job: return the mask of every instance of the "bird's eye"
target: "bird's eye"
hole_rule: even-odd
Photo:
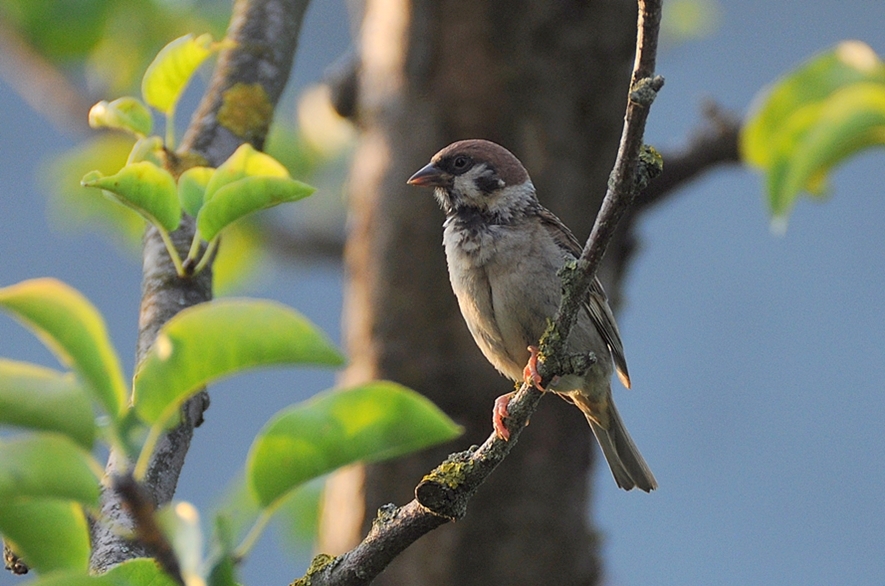
[[[455,171],[462,171],[466,170],[470,162],[468,157],[461,155],[455,157],[452,164]]]

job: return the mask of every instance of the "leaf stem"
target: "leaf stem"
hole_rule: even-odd
[[[198,273],[205,268],[214,255],[218,245],[219,239],[218,235],[209,242],[209,243],[205,252],[197,265],[194,270],[194,274]]]
[[[164,430],[163,419],[151,426],[133,470],[133,476],[136,481],[140,482],[144,479],[150,460],[152,454]]]
[[[188,266],[192,264],[195,260],[199,251],[199,248],[201,241],[199,230],[195,230],[194,236],[192,240],[191,245],[186,258],[183,264]]]
[[[178,276],[182,277],[186,276],[181,258],[168,232],[157,222],[152,222],[157,229],[164,243],[169,254]]]
[[[245,558],[256,544],[258,539],[266,528],[273,515],[275,507],[273,505],[262,510],[254,523],[238,547],[236,547],[233,553],[234,559],[239,561]]]
[[[175,136],[174,119],[175,115],[176,105],[174,104],[166,111],[165,140],[167,150],[172,151],[174,150]]]

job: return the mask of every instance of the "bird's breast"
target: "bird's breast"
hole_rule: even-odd
[[[546,327],[546,320],[554,314],[559,301],[559,281],[555,274],[559,263],[555,257],[549,262],[538,262],[538,251],[531,240],[506,226],[488,226],[479,230],[459,230],[448,224],[443,236],[452,287],[458,299],[461,312],[475,341],[488,360],[502,373],[514,380],[521,378],[523,368],[528,358],[527,345],[536,343]]]

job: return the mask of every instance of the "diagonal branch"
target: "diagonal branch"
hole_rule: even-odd
[[[357,547],[337,558],[323,555],[317,556],[305,576],[294,582],[292,586],[359,586],[369,584],[398,555],[421,536],[449,521],[464,517],[470,499],[479,487],[514,447],[529,417],[536,408],[543,393],[524,383],[508,405],[509,442],[502,440],[493,433],[481,446],[453,454],[423,479],[416,489],[416,499],[401,507],[388,505],[380,509],[368,535]],[[650,106],[664,79],[653,76],[661,11],[661,0],[639,0],[638,36],[632,84],[619,151],[606,196],[589,239],[579,259],[564,276],[564,293],[561,307],[542,347],[548,360],[538,366],[545,384],[555,375],[566,373],[558,366],[551,369],[550,364],[569,364],[559,340],[565,341],[574,322],[581,300],[585,298],[596,271],[618,223],[632,203],[644,177],[654,175],[660,168],[656,160],[648,164],[641,162],[642,137]]]

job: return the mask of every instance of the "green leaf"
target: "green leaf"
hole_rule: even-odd
[[[28,582],[26,586],[176,586],[176,582],[161,570],[156,561],[150,558],[135,558],[123,562],[101,575],[92,575],[87,571],[61,571],[53,572],[34,581]]]
[[[127,392],[119,359],[112,346],[102,317],[92,304],[76,290],[55,279],[44,278],[25,281],[0,290],[0,306],[33,331],[48,348],[53,351],[64,365],[71,367],[88,383],[87,387],[111,417],[117,420],[126,408]]]
[[[122,203],[136,210],[152,223],[169,231],[175,230],[181,222],[181,212],[175,182],[171,174],[167,171],[148,161],[141,161],[126,165],[114,175],[104,177],[99,171],[94,171],[83,177],[81,184],[86,187],[97,187],[111,193]]]
[[[8,540],[14,543],[14,549],[30,567],[42,573],[65,569],[87,571],[90,551],[90,541],[87,522],[82,507],[78,504],[73,502],[44,499],[20,499],[8,500],[0,499],[0,530]]]
[[[778,192],[782,194],[773,207],[778,211],[786,212],[790,204],[789,197],[805,189],[814,194],[823,192],[826,175],[832,167],[849,156],[871,146],[885,145],[885,84],[857,83],[837,91],[823,104],[818,119],[803,138],[802,145],[799,151],[784,161],[783,178]]]
[[[310,400],[281,411],[266,425],[253,442],[247,462],[247,475],[261,505],[268,508],[293,489],[305,482],[347,464],[359,461],[377,461],[395,457],[452,439],[461,433],[461,429],[425,397],[394,382],[377,381],[353,388],[322,393]]]
[[[869,146],[885,144],[882,128],[882,94],[885,89],[885,65],[868,46],[857,41],[847,41],[811,59],[761,93],[741,132],[740,144],[743,160],[765,172],[770,211],[777,222],[783,222],[802,190],[820,196],[825,192],[827,172],[839,161]]]
[[[216,171],[207,185],[204,201],[209,201],[219,189],[236,181],[249,177],[265,176],[280,177],[290,177],[286,168],[272,157],[255,149],[248,143],[243,143],[235,151]]]
[[[23,497],[71,500],[89,504],[97,504],[99,493],[99,478],[93,471],[93,460],[90,454],[64,436],[46,433],[14,438],[0,441],[0,502]]]
[[[142,137],[132,146],[126,164],[130,164],[145,161],[151,162],[159,167],[163,167],[165,158],[164,145],[162,139],[157,136]],[[118,169],[123,167],[121,165]]]
[[[290,178],[270,177],[249,177],[227,185],[215,192],[212,198],[204,204],[198,217],[197,224],[201,234],[205,239],[210,240],[228,225],[253,212],[272,207],[282,203],[296,201],[308,196],[314,192],[314,188],[299,181]]]
[[[268,155],[255,150],[250,144],[244,142],[216,171],[206,186],[203,205],[197,217],[197,226],[204,239],[211,241],[223,228],[250,213],[286,202],[295,201],[313,193],[314,188],[291,178],[284,166]]]
[[[201,304],[184,310],[171,319],[160,331],[153,346],[137,370],[134,383],[135,407],[140,417],[150,423],[165,422],[185,400],[205,385],[224,376],[261,366],[280,364],[306,364],[339,365],[344,360],[325,335],[297,312],[276,302],[244,299],[224,299]]]
[[[135,558],[124,562],[114,567],[102,576],[109,586],[176,586],[177,582],[161,570],[153,558]]]
[[[216,170],[208,167],[192,167],[180,175],[178,182],[178,196],[182,209],[192,217],[197,217],[199,211],[202,206],[207,185]]]
[[[213,51],[212,36],[207,33],[195,38],[192,34],[185,35],[167,44],[148,67],[142,81],[142,94],[146,103],[168,115],[173,111],[187,84],[195,72],[203,62]]]
[[[95,431],[95,422],[89,398],[73,374],[54,371],[31,364],[0,359],[0,422],[39,430],[60,432],[87,449],[92,447]]]
[[[88,121],[91,128],[109,128],[126,131],[140,137],[144,137],[150,134],[153,122],[151,114],[147,107],[137,98],[127,96],[108,102],[103,100],[94,105],[89,112]]]
[[[33,581],[27,582],[25,586],[116,586],[116,584],[108,579],[105,575],[97,576],[90,575],[88,571],[82,570],[78,571],[65,570],[61,571],[54,571]],[[119,586],[129,586],[129,582],[123,582]]]

